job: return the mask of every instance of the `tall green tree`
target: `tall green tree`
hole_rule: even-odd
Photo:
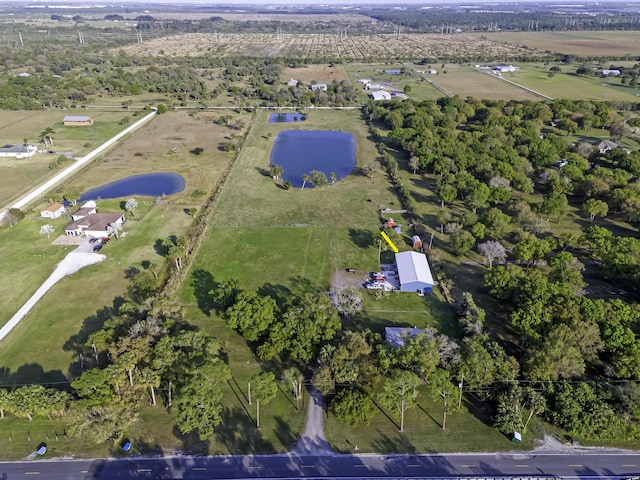
[[[235,303],[226,311],[227,323],[229,327],[240,332],[247,341],[255,341],[267,332],[276,319],[279,312],[277,305],[274,299],[269,296],[261,296],[254,292],[242,292],[237,295]]]
[[[417,388],[420,383],[418,376],[412,372],[404,370],[395,370],[385,382],[379,398],[382,405],[391,410],[400,417],[400,424],[399,431],[404,433],[404,422],[406,409],[415,408],[418,394]]]
[[[230,370],[227,365],[220,361],[206,363],[188,377],[183,385],[179,390],[176,402],[178,412],[176,423],[181,433],[185,434],[193,431],[197,432],[199,438],[204,441],[214,432],[215,426],[221,422],[222,402],[222,385],[231,378]]]
[[[274,398],[277,392],[277,385],[275,379],[275,375],[271,372],[261,372],[251,377],[252,396],[256,403],[256,427],[260,429],[260,404],[266,405]]]

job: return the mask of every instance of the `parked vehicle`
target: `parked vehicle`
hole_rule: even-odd
[[[384,283],[374,282],[372,283],[368,283],[366,284],[366,288],[370,290],[383,290],[384,288]]]
[[[98,244],[93,246],[93,252],[97,252],[101,250],[102,246],[101,244]]]

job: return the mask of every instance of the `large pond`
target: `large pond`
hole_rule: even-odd
[[[139,196],[160,197],[181,192],[184,190],[185,182],[183,177],[177,174],[163,172],[130,176],[88,191],[81,195],[80,200],[81,201],[127,197],[132,196]]]
[[[330,172],[336,173],[336,181],[346,177],[354,168],[356,164],[356,142],[352,134],[343,132],[335,131],[284,130],[279,132],[275,139],[274,144],[270,157],[270,163],[282,165],[284,173],[281,177],[295,187],[302,187],[302,174],[308,174],[313,170],[322,171],[330,182]],[[308,181],[304,188],[313,186]]]
[[[269,123],[281,123],[296,122],[300,122],[306,120],[307,116],[303,114],[299,113],[271,113],[269,119]]]

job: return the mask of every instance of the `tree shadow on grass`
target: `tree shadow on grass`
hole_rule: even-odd
[[[215,308],[215,304],[210,293],[213,290],[219,285],[214,279],[212,274],[206,270],[198,269],[193,272],[191,286],[193,287],[194,295],[197,301],[198,307],[205,315],[210,316],[211,310]]]
[[[33,384],[42,384],[53,387],[64,388],[64,384],[70,380],[59,370],[55,370],[45,371],[41,365],[34,363],[21,365],[13,374],[9,368],[4,367],[0,369],[0,385],[5,386],[19,386]]]
[[[256,426],[252,418],[247,415],[245,411],[238,407],[225,408],[222,413],[221,423],[216,428],[215,434],[217,439],[225,445],[231,454],[277,453],[274,446],[263,438]]]
[[[292,295],[292,291],[287,287],[279,284],[265,283],[257,289],[257,294],[261,296],[268,296],[274,299],[279,307],[282,308],[285,303]]]
[[[359,228],[350,228],[348,232],[349,236],[351,240],[356,246],[360,248],[364,248],[371,247],[374,243],[374,234],[370,230]]]
[[[188,454],[197,455],[209,455],[210,445],[209,440],[201,440],[196,432],[193,431],[186,434],[181,433],[178,427],[174,425],[173,429],[173,433],[182,443],[182,447],[180,450]]]
[[[297,437],[293,433],[289,424],[280,416],[275,417],[276,424],[275,435],[286,450],[290,450],[296,445]]]
[[[97,363],[95,359],[94,353],[86,344],[90,336],[102,329],[107,321],[117,316],[121,307],[126,301],[124,297],[118,296],[114,298],[111,306],[106,306],[96,311],[95,314],[85,318],[79,332],[69,338],[63,346],[63,350],[73,352],[77,358],[69,367],[68,371],[70,376],[74,377],[82,373],[83,370],[97,365],[101,360],[99,356]]]
[[[403,434],[399,433],[392,435],[385,434],[378,431],[379,436],[372,441],[372,446],[374,451],[382,453],[398,453],[413,454],[417,453],[417,449]]]

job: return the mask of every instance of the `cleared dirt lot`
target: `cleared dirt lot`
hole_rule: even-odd
[[[281,78],[284,83],[291,78],[295,79],[306,85],[310,85],[314,81],[318,83],[322,83],[331,84],[334,80],[338,82],[349,79],[342,65],[331,66],[319,64],[320,65],[309,65],[302,68],[284,68]]]

